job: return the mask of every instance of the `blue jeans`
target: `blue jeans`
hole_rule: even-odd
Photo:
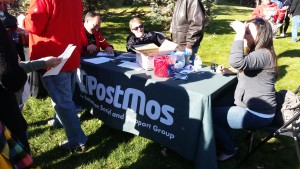
[[[300,22],[300,15],[296,15],[292,17],[292,41],[297,41],[298,31],[299,26]]]
[[[238,146],[236,146],[235,139],[233,135],[232,130],[233,129],[255,128],[269,125],[272,122],[273,118],[262,118],[252,114],[247,109],[240,107],[236,106],[233,106],[229,107],[218,107],[212,108],[212,111],[214,126],[215,137],[217,145],[221,148],[222,152],[228,155],[233,154],[234,154],[236,150],[234,149]]]
[[[81,128],[79,118],[78,118],[75,105],[73,101],[73,93],[75,85],[75,81],[76,71],[71,71],[69,72],[61,72],[57,75],[41,77],[42,82],[45,88],[48,92],[52,100],[52,103],[56,112],[56,116],[60,121],[66,133],[68,139],[68,143],[71,148],[74,147],[85,144],[87,140],[86,136]],[[46,72],[44,71],[39,72],[40,76],[41,76]]]

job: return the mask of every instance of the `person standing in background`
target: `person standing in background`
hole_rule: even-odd
[[[73,44],[76,48],[64,65],[58,75],[42,77],[45,74],[46,70],[42,69],[38,71],[42,81],[52,100],[53,105],[56,112],[55,119],[61,123],[65,131],[68,140],[60,143],[61,147],[70,151],[83,152],[88,148],[86,147],[87,137],[82,130],[73,99],[73,94],[75,83],[76,69],[79,68],[80,62],[81,42],[80,35],[82,23],[82,19],[83,5],[81,0],[31,0],[30,5],[22,22],[25,29],[29,34],[29,42],[30,60],[36,60],[48,56],[53,56],[57,57],[64,52],[64,51],[69,44]]]
[[[285,14],[285,19],[284,17],[283,24],[285,25],[282,25],[279,29],[280,37],[286,37],[286,33],[290,23],[288,22],[290,22],[290,18],[288,14],[290,10],[291,0],[283,0],[282,3],[283,3],[283,7],[286,6],[288,6],[288,8]]]
[[[195,55],[198,51],[199,47],[204,35],[203,29],[204,29],[205,14],[205,10],[200,0],[177,0],[177,1],[174,8],[173,16],[170,29],[171,33],[171,37],[172,41],[178,44],[178,49],[180,50],[184,50],[189,53],[190,53],[190,60],[192,61],[192,65],[195,58]]]
[[[298,30],[300,22],[300,2],[299,2],[300,0],[292,0],[292,3],[290,9],[290,13],[292,16],[292,37],[291,41],[293,42],[297,42]]]

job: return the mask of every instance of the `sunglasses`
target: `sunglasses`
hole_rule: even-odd
[[[143,25],[139,25],[139,26],[132,28],[132,30],[138,30],[139,28],[142,29],[143,27]]]
[[[264,19],[260,18],[255,18],[255,21],[261,25],[264,25],[265,23]]]

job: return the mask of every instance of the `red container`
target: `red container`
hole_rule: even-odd
[[[167,56],[161,56],[159,57],[155,57],[154,62],[154,75],[160,77],[170,77],[174,75],[173,64],[174,66],[175,60]]]

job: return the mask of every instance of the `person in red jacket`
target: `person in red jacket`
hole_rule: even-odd
[[[258,5],[254,10],[252,14],[252,18],[262,18],[268,20],[269,20],[274,23],[278,23],[280,21],[284,19],[285,15],[285,13],[288,7],[284,7],[281,9],[280,10],[278,6],[275,2],[271,2],[271,0],[262,0],[262,1],[261,5]]]
[[[100,50],[100,48],[106,52],[106,53],[111,54],[113,53],[113,46],[108,43],[102,35],[99,30],[99,28],[101,24],[101,19],[100,15],[95,13],[96,12],[88,12],[85,17],[85,20],[82,27],[81,34],[81,40],[82,44],[81,55],[85,55],[89,53],[99,52]]]
[[[61,143],[61,148],[62,148],[72,151],[81,152],[86,151],[86,147],[87,137],[82,130],[79,119],[77,115],[76,108],[73,98],[73,93],[75,86],[76,71],[80,64],[81,41],[80,36],[82,21],[83,5],[81,0],[30,0],[30,4],[23,21],[23,27],[29,34],[29,42],[30,60],[37,60],[49,56],[59,57],[63,53],[69,44],[77,46],[65,63],[60,72],[56,75],[41,77],[45,74],[46,69],[37,70],[44,86],[50,96],[56,112],[55,121],[61,123],[65,131],[68,140]]]
[[[285,17],[285,14],[288,7],[286,6],[280,9],[276,3],[275,2],[271,2],[271,0],[262,0],[262,3],[255,8],[252,14],[252,18],[261,18],[265,19],[269,21],[272,27],[273,33],[273,38],[276,38],[276,35],[277,31],[280,27],[282,22]]]

